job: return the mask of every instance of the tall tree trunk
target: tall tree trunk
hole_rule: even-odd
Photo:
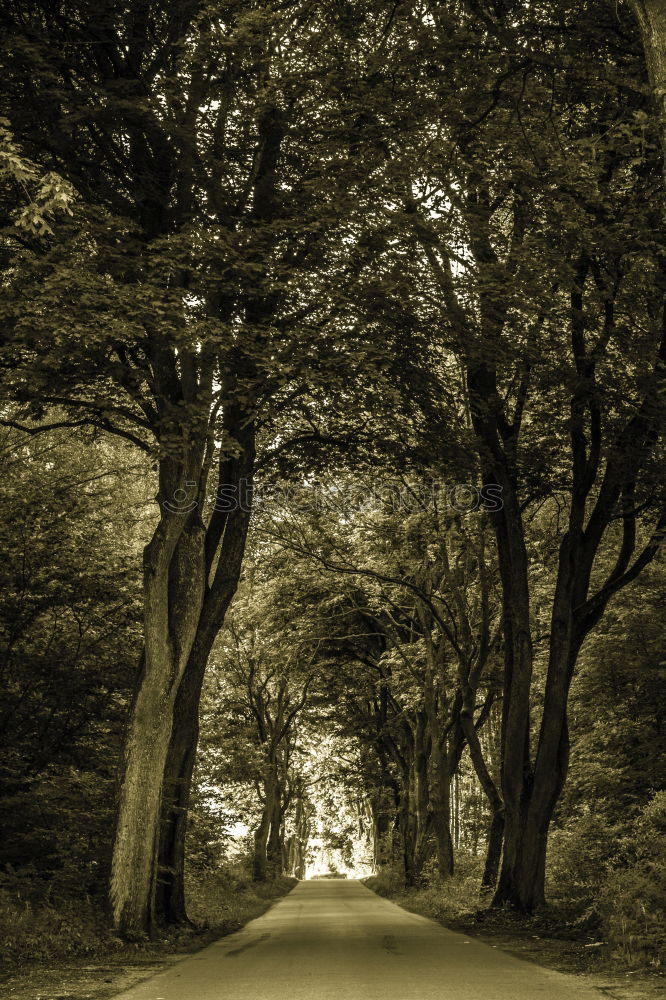
[[[125,751],[126,759],[114,846],[111,896],[116,927],[121,934],[130,939],[137,939],[151,932],[155,878],[154,864],[159,822],[160,785],[170,736],[171,718],[171,704],[159,684],[143,686],[137,699],[134,717],[127,738]]]
[[[242,409],[232,406],[225,413],[223,423],[226,433],[233,434],[243,447],[241,455],[221,461],[218,479],[218,491],[227,489],[235,500],[227,511],[222,503],[213,514],[207,530],[205,547],[207,586],[196,634],[174,703],[171,737],[163,775],[161,821],[158,852],[158,873],[154,914],[161,924],[187,923],[185,892],[185,855],[188,814],[199,733],[199,709],[205,672],[212,647],[236,590],[241,570],[250,516],[251,486],[255,454],[253,425],[245,423]]]
[[[453,842],[451,834],[451,798],[450,794],[451,780],[451,775],[448,769],[446,757],[439,749],[435,750],[436,740],[433,740],[433,773],[430,799],[432,814],[432,824],[435,842],[438,871],[441,878],[450,878],[454,872],[454,861]]]
[[[373,822],[373,862],[375,870],[379,871],[393,866],[395,862],[394,835],[397,813],[397,799],[398,793],[396,784],[385,771],[382,777],[382,785],[371,795],[371,803]]]
[[[443,746],[439,723],[432,694],[426,690],[426,710],[428,715],[431,738],[430,767],[430,804],[438,870],[441,879],[450,878],[454,872],[454,856],[451,832],[451,773],[445,746]]]
[[[584,600],[589,570],[582,552],[580,527],[584,516],[585,496],[574,491],[570,515],[570,526],[560,546],[557,577],[551,620],[549,657],[539,738],[534,766],[529,766],[529,750],[525,751],[522,778],[514,784],[523,791],[518,801],[507,802],[504,851],[501,875],[493,903],[509,903],[521,912],[530,913],[545,903],[545,876],[548,832],[554,809],[565,782],[568,767],[569,743],[567,720],[567,705],[570,686],[583,635],[576,630],[574,609]],[[509,745],[505,735],[504,749],[505,761]]]
[[[463,705],[460,717],[461,726],[469,749],[471,759],[478,779],[488,799],[492,813],[492,819],[489,834],[485,866],[481,887],[483,893],[494,888],[497,881],[502,848],[505,819],[504,803],[487,766],[476,727],[474,723],[475,693],[468,687],[463,693]]]
[[[392,862],[391,838],[392,822],[392,818],[386,810],[380,808],[373,813],[373,863],[376,870],[380,870],[389,866]]]
[[[502,730],[502,792],[505,808],[504,846],[501,873],[493,903],[498,906],[507,902],[524,910],[522,878],[517,874],[527,858],[526,814],[532,783],[530,752],[530,696],[533,665],[533,656],[530,627],[530,609],[527,562],[521,518],[515,496],[505,497],[505,520],[499,532],[498,547],[502,579],[505,644],[505,664]]]
[[[295,872],[298,866],[298,852],[297,835],[293,832],[286,841],[285,850],[285,872],[295,877]]]
[[[412,798],[409,779],[407,778],[401,790],[398,818],[398,827],[400,838],[402,857],[401,857],[404,874],[404,878],[406,886],[415,886],[417,882],[415,867],[414,819]]]
[[[265,882],[268,878],[268,863],[267,850],[273,804],[272,801],[267,800],[264,805],[259,823],[254,833],[253,874],[253,880],[256,882]]]
[[[661,140],[664,159],[664,175],[666,183],[666,4],[661,0],[630,0],[631,6],[639,23],[649,78],[661,119]]]
[[[130,715],[125,751],[124,771],[120,794],[112,863],[111,898],[115,926],[121,934],[131,938],[151,933],[156,879],[156,855],[159,836],[160,793],[171,733],[174,700],[193,641],[202,604],[204,583],[204,529],[196,512],[183,524],[183,516],[167,513],[163,515],[153,538],[144,552],[144,646],[143,665]]]
[[[271,874],[271,858],[269,852],[269,841],[274,824],[276,808],[279,809],[279,782],[277,772],[277,763],[271,759],[265,773],[263,783],[264,801],[260,821],[255,832],[254,837],[253,878],[255,882],[265,882]]]
[[[557,700],[547,698],[544,707],[543,721],[533,781],[526,796],[521,821],[521,853],[511,866],[503,864],[502,902],[509,902],[521,912],[530,913],[545,903],[545,879],[548,833],[554,810],[566,779],[569,755],[569,739],[566,710],[566,700],[577,651],[571,652],[563,660],[549,669],[549,674],[559,674],[561,691]]]
[[[310,829],[310,823],[309,810],[301,793],[297,796],[294,825],[294,832],[289,841],[289,848],[287,870],[292,876],[302,880],[305,876],[306,855]]]
[[[267,843],[267,874],[270,879],[274,879],[282,875],[283,847],[282,824],[283,813],[282,792],[281,781],[276,784],[272,810],[270,817],[270,828]]]
[[[429,809],[428,755],[427,725],[426,718],[424,711],[418,711],[414,733],[413,780],[413,795],[415,819],[414,875],[417,881],[421,880],[423,868],[431,855],[432,846],[430,837],[432,818]]]
[[[493,891],[496,887],[500,865],[504,839],[505,817],[504,808],[493,811],[491,823],[489,828],[484,869],[481,885],[481,893],[484,895]]]
[[[199,732],[199,707],[207,657],[200,654],[195,658],[193,650],[174,705],[172,733],[164,773],[162,788],[162,811],[158,858],[158,871],[155,908],[157,921],[168,925],[188,922],[185,894],[185,854],[190,798]]]
[[[398,783],[391,772],[389,761],[391,755],[390,747],[385,734],[380,732],[375,745],[379,764],[379,774],[369,790],[369,796],[373,822],[373,862],[375,870],[379,871],[386,868],[394,867],[398,857],[396,850],[396,831],[400,828],[398,819],[400,792]]]
[[[419,877],[418,862],[418,805],[416,797],[415,750],[413,731],[407,721],[403,719],[402,731],[405,739],[404,747],[400,760],[401,770],[399,820],[406,886],[417,886]]]

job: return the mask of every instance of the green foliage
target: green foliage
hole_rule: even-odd
[[[187,835],[187,850],[186,854],[188,871],[195,877],[214,876],[229,864],[230,856],[237,852],[237,844],[227,829],[238,817],[230,812],[231,796],[225,786],[226,812],[222,812],[216,807],[215,796],[206,796],[196,783],[193,792],[193,800],[190,805]],[[199,768],[205,775],[205,780],[211,777],[206,771],[205,764]]]
[[[604,936],[614,956],[633,966],[649,965],[662,967],[666,962],[666,791],[661,791],[654,796],[637,817],[630,831],[630,840],[625,849],[623,862],[616,862],[610,867],[596,904]]]
[[[75,198],[75,191],[71,184],[53,171],[41,173],[39,167],[22,155],[14,140],[7,118],[0,118],[0,188],[6,196],[6,203],[16,202],[16,206],[9,216],[14,224],[24,235],[40,237],[54,234],[50,223],[59,215],[65,214],[72,215],[71,205]],[[14,192],[6,191],[7,187],[14,187]]]
[[[0,447],[0,537],[5,556],[0,573],[0,748],[0,856],[1,916],[9,961],[50,958],[57,954],[89,954],[109,945],[110,937],[103,902],[106,896],[117,773],[124,715],[136,668],[140,623],[138,584],[133,565],[141,538],[142,470],[131,466],[124,450],[57,430],[30,441],[14,431],[4,431]]]
[[[110,845],[109,830],[113,823],[114,809],[115,776],[111,768],[104,769],[93,757],[85,769],[52,765],[37,776],[9,786],[6,771],[0,791],[3,818],[1,826],[3,842],[0,858],[6,870],[32,879],[35,897],[79,898],[92,895],[101,900],[105,897]]]
[[[37,891],[30,872],[18,875],[11,872],[0,875],[0,936],[3,943],[2,970],[11,970],[36,963],[88,956],[99,958],[126,954],[134,961],[138,954],[155,956],[179,947],[191,950],[207,943],[211,938],[232,933],[263,913],[275,900],[289,892],[296,883],[296,879],[284,877],[259,885],[252,883],[246,858],[239,863],[212,872],[192,874],[188,882],[192,916],[196,926],[194,930],[172,932],[162,939],[128,946],[112,933],[105,908],[97,899],[54,892],[45,897]]]
[[[404,890],[404,873],[391,868],[386,868],[376,874],[363,879],[363,883],[374,892],[383,897],[393,899],[396,895]]]
[[[482,859],[461,853],[458,858],[457,869],[453,877],[443,881],[439,878],[434,863],[423,868],[423,885],[416,888],[404,888],[404,878],[397,872],[382,872],[363,880],[365,885],[380,895],[385,896],[410,911],[443,923],[452,923],[478,909],[479,887],[483,866]]]
[[[47,898],[34,898],[34,885],[29,874],[17,877],[10,874],[0,874],[0,936],[3,942],[2,963],[7,967],[60,958],[95,954],[105,950],[115,950],[119,942],[113,939],[104,910],[96,902],[84,897],[75,898],[54,894]]]
[[[608,818],[588,808],[582,814],[571,819],[562,827],[555,828],[549,836],[548,875],[549,899],[568,911],[573,921],[594,923],[593,901],[597,898],[604,883],[610,858],[617,851],[618,841],[626,831],[626,825],[610,826]]]
[[[248,859],[243,862],[204,877],[196,876],[190,878],[188,888],[190,901],[188,909],[192,919],[202,927],[212,928],[218,934],[233,933],[250,920],[262,914],[274,900],[284,895],[298,883],[296,879],[285,876],[263,883],[252,882]]]

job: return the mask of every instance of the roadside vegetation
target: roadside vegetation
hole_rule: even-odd
[[[481,937],[484,941],[566,972],[627,971],[651,972],[662,976],[666,957],[666,795],[659,792],[623,831],[623,855],[609,858],[605,831],[591,821],[570,823],[554,833],[547,881],[549,905],[526,919],[507,908],[490,908],[479,894],[483,858],[460,855],[455,876],[442,882],[432,865],[423,872],[420,886],[406,887],[398,872],[385,871],[362,880],[367,887],[413,912],[438,921],[450,929]]]

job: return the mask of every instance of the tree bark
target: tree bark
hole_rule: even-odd
[[[267,882],[269,870],[268,857],[268,840],[271,828],[271,821],[275,804],[275,788],[272,781],[267,781],[264,786],[265,800],[258,826],[254,833],[254,856],[252,860],[252,877],[255,882]]]
[[[450,792],[451,778],[446,761],[446,756],[439,751],[434,751],[432,784],[431,791],[432,824],[435,841],[437,862],[439,875],[443,879],[450,878],[454,872],[454,861],[453,842],[451,834],[451,799]],[[433,750],[436,745],[433,740]]]
[[[396,785],[386,772],[382,772],[382,783],[378,789],[374,789],[370,797],[373,820],[373,867],[378,871],[392,867],[395,862],[394,835],[397,813],[397,792]]]
[[[450,789],[452,775],[450,769],[445,746],[443,746],[439,720],[436,708],[433,683],[431,671],[427,669],[425,681],[425,705],[431,739],[430,768],[431,772],[430,793],[430,804],[432,815],[432,826],[435,842],[438,871],[442,879],[450,878],[454,872],[454,856],[451,832],[451,802]]]
[[[414,853],[414,874],[417,881],[421,880],[422,871],[432,852],[430,833],[432,821],[432,815],[429,806],[428,757],[427,723],[425,713],[420,710],[416,714],[416,723],[414,729],[414,749],[412,770],[413,776],[413,796],[415,820]]]
[[[663,167],[666,184],[666,4],[661,0],[629,0],[640,27],[648,74],[654,97],[660,116],[660,132],[664,162]]]
[[[489,833],[485,867],[481,886],[482,894],[494,888],[497,880],[503,840],[505,821],[504,803],[487,766],[473,717],[474,711],[474,693],[469,689],[464,692],[460,720],[475,771],[483,790],[487,797],[492,811],[492,819]]]
[[[218,477],[218,490],[231,488],[237,501],[231,510],[219,509],[213,512],[205,537],[205,566],[207,583],[196,634],[174,703],[171,737],[163,775],[161,821],[158,854],[158,874],[156,890],[155,915],[159,922],[167,925],[187,922],[185,891],[185,855],[189,805],[199,732],[199,706],[207,662],[214,642],[236,590],[240,575],[250,517],[250,495],[255,455],[253,426],[245,424],[242,410],[230,406],[222,421],[226,431],[236,437],[244,450],[238,457],[222,460]]]
[[[195,663],[192,655],[181,683],[174,707],[172,733],[162,782],[162,811],[158,858],[158,871],[155,908],[157,921],[169,925],[188,922],[185,893],[185,855],[189,808],[199,731],[199,706],[207,659],[201,654]]]
[[[112,901],[116,926],[121,934],[130,939],[142,937],[150,931],[152,922],[154,879],[154,861],[159,821],[159,792],[169,739],[171,722],[171,704],[155,684],[143,688],[137,701],[135,714],[126,745],[126,761],[116,833],[112,866]]]
[[[294,877],[300,879],[305,877],[307,847],[310,833],[310,813],[301,791],[296,800],[294,831],[288,842],[288,856],[287,871]]]
[[[115,926],[124,937],[140,937],[150,932],[153,918],[156,877],[156,854],[159,835],[160,793],[171,733],[173,707],[179,683],[193,642],[203,597],[203,527],[196,513],[184,523],[184,517],[165,512],[144,554],[144,648],[143,665],[130,715],[125,751],[125,765],[120,794],[112,863],[111,898]]]
[[[267,874],[270,879],[278,878],[283,872],[283,846],[282,825],[283,813],[282,790],[281,782],[277,781],[272,809],[270,817],[270,829],[267,842]]]
[[[504,809],[494,811],[489,829],[484,870],[481,885],[481,893],[484,895],[493,891],[497,883],[500,866],[504,836],[505,818]]]

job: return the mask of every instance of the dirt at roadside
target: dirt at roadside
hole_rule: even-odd
[[[185,957],[184,953],[165,957],[132,961],[125,956],[116,960],[107,958],[98,962],[88,959],[72,960],[50,963],[48,967],[37,966],[29,971],[24,970],[3,977],[0,983],[0,996],[9,1000],[108,1000]]]
[[[666,976],[663,971],[632,970],[619,967],[608,953],[604,944],[578,931],[574,934],[563,919],[551,916],[535,917],[528,922],[499,910],[482,910],[474,912],[432,912],[432,898],[415,890],[389,891],[373,877],[361,880],[371,889],[407,910],[436,921],[446,928],[467,935],[524,960],[561,972],[574,975],[611,1000],[662,1000],[666,994]]]
[[[238,931],[250,921],[267,911],[297,884],[297,879],[284,877],[263,887],[263,892],[255,886],[234,896],[234,906],[230,909],[227,898],[213,885],[210,890],[216,900],[210,926],[182,929],[163,939],[133,945],[114,939],[122,949],[79,958],[55,958],[32,965],[25,963],[18,968],[0,970],[0,999],[5,1000],[109,1000],[224,936]]]
[[[617,1000],[662,1000],[666,991],[666,976],[657,972],[651,974],[644,971],[627,971],[612,968],[599,943],[553,937],[523,929],[508,927],[501,917],[495,922],[491,918],[478,922],[472,920],[446,921],[445,926],[464,933],[522,959],[562,972],[575,975],[604,996]]]
[[[665,995],[666,981],[663,975],[634,972],[606,971],[594,968],[595,963],[586,955],[581,953],[586,946],[576,942],[544,938],[538,938],[532,941],[499,933],[488,934],[467,928],[465,932],[492,946],[537,964],[576,976],[612,1000],[658,1000]]]

